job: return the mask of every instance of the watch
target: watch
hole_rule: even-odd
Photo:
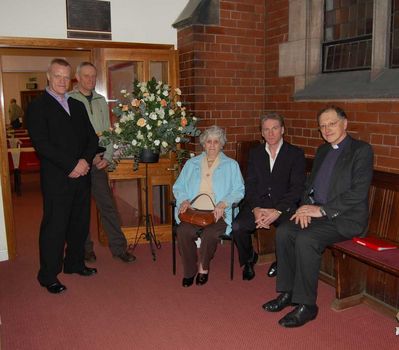
[[[320,212],[323,217],[327,216],[327,214],[323,207],[321,205],[320,208]]]

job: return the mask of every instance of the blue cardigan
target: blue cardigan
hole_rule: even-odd
[[[215,197],[216,204],[221,201],[225,202],[227,206],[224,219],[227,225],[226,234],[230,234],[231,230],[232,209],[231,207],[232,203],[239,202],[244,196],[245,191],[243,177],[242,177],[238,163],[234,160],[228,157],[224,153],[220,153],[220,161],[213,173],[212,182],[212,187]],[[175,214],[176,220],[179,224],[178,211],[181,204],[184,200],[192,200],[199,192],[201,177],[201,169],[202,159],[206,156],[204,151],[203,153],[187,161],[182,170],[173,187],[173,191],[176,201],[176,209]],[[235,211],[238,213],[238,209]]]

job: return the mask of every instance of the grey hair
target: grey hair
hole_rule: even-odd
[[[206,142],[209,137],[216,138],[218,138],[220,145],[223,147],[227,141],[226,135],[224,129],[223,129],[216,125],[213,125],[205,130],[200,136],[200,144],[204,147]]]
[[[97,71],[97,69],[95,65],[90,62],[86,61],[85,61],[83,62],[82,62],[77,66],[76,73],[77,74],[79,75],[80,71],[83,67],[89,66],[93,68]]]

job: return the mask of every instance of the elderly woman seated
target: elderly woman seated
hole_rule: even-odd
[[[183,287],[188,287],[192,285],[196,276],[196,285],[204,285],[208,280],[209,264],[216,250],[220,235],[231,233],[232,204],[241,200],[244,195],[244,184],[238,163],[224,154],[222,150],[226,142],[224,130],[217,126],[212,126],[203,132],[200,137],[200,142],[204,149],[201,154],[187,161],[173,187],[173,192],[176,199],[176,219],[179,224],[177,231],[177,238],[179,250],[182,260],[184,272],[182,283]],[[178,214],[186,211],[189,207],[212,210],[215,219],[214,223],[204,227],[200,235],[201,242],[197,257],[197,247],[196,242],[200,227],[186,222],[180,222]],[[200,196],[193,202],[198,195]]]

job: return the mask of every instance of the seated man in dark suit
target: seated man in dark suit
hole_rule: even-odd
[[[316,318],[318,311],[316,303],[318,282],[322,253],[328,245],[345,240],[364,233],[367,227],[368,217],[368,193],[373,173],[373,152],[371,147],[368,143],[354,139],[347,134],[347,116],[341,108],[331,106],[319,112],[317,119],[322,136],[327,143],[320,146],[317,151],[311,174],[307,182],[302,200],[302,204],[290,220],[278,227],[276,237],[276,246],[278,269],[276,290],[281,293],[277,298],[264,304],[263,308],[270,312],[277,312],[293,304],[297,306],[278,322],[285,327],[298,327]]]
[[[243,280],[252,280],[255,275],[254,266],[258,257],[253,248],[251,235],[257,227],[269,229],[271,224],[277,226],[282,222],[289,219],[295,211],[299,202],[304,189],[305,177],[305,160],[303,150],[283,140],[284,128],[284,118],[274,112],[261,117],[261,133],[267,144],[260,144],[250,150],[248,158],[248,165],[245,182],[245,194],[244,203],[233,225],[233,232],[239,255],[240,266],[244,266],[243,271]]]

